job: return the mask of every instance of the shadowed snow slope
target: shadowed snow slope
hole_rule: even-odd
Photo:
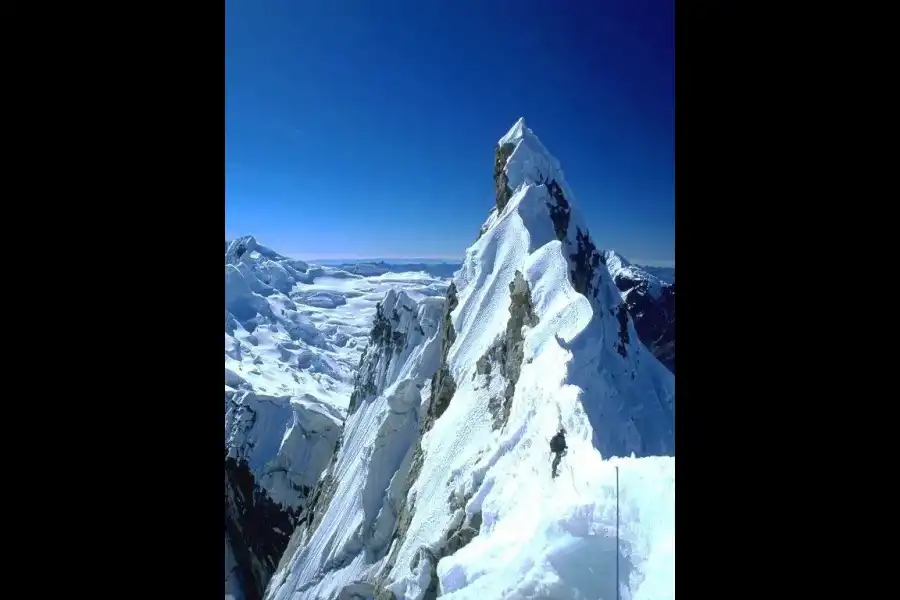
[[[615,598],[618,579],[622,599],[663,600],[674,597],[674,376],[641,343],[604,260],[576,209],[559,165],[521,119],[497,144],[494,171],[496,204],[449,288],[442,309],[432,300],[409,304],[399,296],[388,298],[376,318],[340,446],[317,487],[317,492],[269,584],[265,597],[278,600],[326,598],[409,599]],[[551,478],[549,440],[561,425],[566,427],[568,448],[557,478]],[[616,466],[619,470],[620,543],[616,545]],[[423,332],[410,335],[417,324]]]
[[[640,339],[651,351],[670,371],[675,372],[675,281],[666,281],[648,271],[647,268],[635,266],[613,251],[607,250],[603,254],[607,268],[624,301],[633,320]]]
[[[359,360],[369,334],[378,302],[399,288],[407,305],[426,299],[440,303],[448,283],[423,273],[387,273],[365,277],[284,257],[247,236],[225,243],[225,471],[226,581],[232,597],[259,598],[323,470],[328,466],[341,432]]]

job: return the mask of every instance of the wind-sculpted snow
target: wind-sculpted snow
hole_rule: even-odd
[[[496,204],[450,286],[443,315],[433,308],[421,340],[397,342],[401,360],[391,348],[395,335],[409,332],[409,326],[392,325],[388,311],[376,313],[369,349],[363,359],[342,445],[322,479],[305,528],[298,527],[265,596],[272,599],[392,598],[421,599],[616,598],[617,579],[621,599],[674,599],[674,377],[639,340],[627,308],[579,211],[558,163],[520,119],[498,144],[495,160]],[[551,476],[549,440],[562,425],[567,431],[568,450],[556,479]],[[618,496],[621,528],[617,545],[615,466],[620,466]],[[430,306],[418,303],[417,316]]]
[[[264,585],[271,572],[266,565],[274,548],[254,524],[277,519],[284,521],[289,536],[297,516],[301,517],[323,470],[329,465],[343,426],[362,351],[366,348],[377,305],[386,298],[403,300],[402,306],[415,306],[416,299],[439,304],[448,284],[424,273],[385,273],[369,278],[334,268],[317,266],[283,256],[259,244],[250,236],[226,242],[225,263],[225,418],[226,457],[234,460],[232,471],[241,471],[233,480],[262,492],[268,501],[254,504],[254,493],[232,489],[226,476],[226,497],[247,497],[226,504],[226,524],[237,537],[232,540],[226,532],[227,584],[249,597],[254,597],[254,586]]]
[[[367,278],[330,267],[320,267],[282,256],[248,236],[231,241],[225,253],[225,300],[226,312],[225,345],[226,412],[232,410],[226,421],[237,419],[236,406],[248,405],[252,411],[262,410],[272,414],[265,419],[267,430],[255,432],[256,439],[263,440],[252,453],[260,458],[251,461],[255,473],[264,479],[266,475],[265,465],[276,459],[281,443],[289,440],[288,432],[298,423],[311,423],[313,428],[324,426],[329,431],[345,417],[361,353],[367,343],[377,305],[391,289],[405,290],[409,298],[442,297],[448,283],[421,272],[397,273],[391,271]],[[226,431],[236,431],[229,441],[236,455],[250,452],[237,432],[242,431],[227,424]],[[295,418],[292,414],[310,412],[330,415],[328,423],[301,415]],[[267,408],[259,409],[257,397],[247,392],[269,399]],[[336,430],[327,436],[333,444],[339,434]]]
[[[437,369],[439,361],[439,331],[443,310],[443,299],[426,297],[416,300],[403,291],[389,293],[377,308],[369,343],[362,360],[353,395],[352,411],[345,424],[343,442],[319,484],[305,528],[298,528],[294,540],[299,545],[296,554],[286,553],[279,571],[270,582],[269,590],[277,597],[291,597],[294,589],[302,588],[304,597],[317,598],[331,597],[360,576],[366,565],[377,563],[387,554],[407,490],[406,480],[428,397],[427,377]]]

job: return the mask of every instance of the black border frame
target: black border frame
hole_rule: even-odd
[[[19,113],[11,120],[8,143],[18,134],[26,151],[63,155],[58,164],[26,164],[15,175],[41,183],[40,195],[60,199],[50,215],[47,202],[24,203],[16,233],[24,243],[47,239],[51,226],[59,244],[33,249],[33,258],[58,266],[57,294],[62,289],[67,303],[61,316],[57,297],[47,304],[65,324],[54,335],[74,351],[75,364],[61,364],[55,393],[31,406],[23,404],[18,419],[40,423],[62,459],[63,497],[28,494],[28,510],[42,517],[27,539],[44,555],[64,540],[66,559],[37,563],[39,571],[69,574],[75,589],[195,597],[221,593],[208,583],[222,577],[220,464],[222,460],[221,364],[209,345],[221,343],[222,312],[197,313],[170,290],[213,295],[223,288],[212,250],[221,248],[224,216],[216,206],[215,190],[224,195],[224,67],[224,7],[185,4],[174,8],[133,6],[86,14],[87,7],[58,6],[41,23],[49,63],[12,64],[10,78],[20,77]],[[781,63],[765,28],[735,7],[676,3],[676,214],[679,296],[678,411],[677,567],[677,592],[724,592],[738,585],[749,594],[772,595],[781,535],[799,535],[783,517],[782,488],[795,473],[784,459],[805,432],[787,416],[812,400],[794,397],[795,387],[773,387],[773,376],[790,369],[800,349],[779,337],[791,317],[764,286],[779,285],[763,263],[773,213],[784,200],[772,188],[766,167],[785,156],[772,132],[783,126],[772,113],[772,88],[762,81]],[[117,301],[104,301],[91,293],[92,286],[115,287]],[[154,374],[161,361],[179,380],[168,383]],[[185,341],[178,352],[167,349],[179,334]],[[74,320],[89,324],[79,333],[67,329]],[[106,333],[90,321],[113,324]],[[48,415],[48,399],[62,408]]]

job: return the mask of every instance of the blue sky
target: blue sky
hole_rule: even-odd
[[[262,243],[282,253],[307,258],[350,257],[462,257],[493,205],[492,158],[496,142],[521,115],[560,162],[598,245],[615,249],[633,260],[662,264],[674,261],[674,2],[670,0],[462,0],[378,0],[226,0],[225,237],[252,234]]]

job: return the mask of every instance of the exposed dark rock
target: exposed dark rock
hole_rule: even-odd
[[[388,589],[383,587],[379,587],[373,600],[397,600],[396,595],[392,591]]]
[[[448,407],[456,388],[456,383],[450,372],[447,361],[450,349],[456,338],[456,333],[452,321],[451,313],[458,306],[457,290],[455,284],[452,280],[447,292],[442,322],[441,337],[441,366],[432,378],[431,385],[431,396],[414,450],[406,480],[406,490],[411,489],[418,477],[424,461],[424,455],[421,445],[422,435],[428,431]],[[386,563],[385,573],[389,572],[396,560],[397,555],[410,525],[414,511],[414,506],[407,503],[404,498],[392,536],[393,549]],[[383,586],[384,580],[378,584]]]
[[[557,239],[564,242],[566,240],[571,213],[570,205],[565,197],[561,188],[557,181],[552,179],[547,185],[548,191],[551,197],[556,202],[548,202],[547,204],[554,227]]]
[[[238,577],[247,600],[261,599],[269,580],[274,573],[280,559],[288,545],[301,511],[285,507],[272,500],[256,482],[246,461],[229,457],[225,447],[225,491],[224,518],[225,532],[231,544],[237,565]],[[300,493],[305,497],[310,490],[301,485]]]
[[[456,531],[455,531],[447,541],[446,550],[446,555],[451,555],[470,542],[478,535],[480,526],[481,513],[477,513],[479,522],[477,526],[471,524],[462,526]]]
[[[449,351],[456,338],[456,333],[452,321],[451,314],[458,304],[456,284],[452,281],[447,291],[446,302],[443,315],[441,335],[441,365],[438,371],[432,379],[431,388],[431,398],[423,429],[423,433],[431,428],[435,420],[441,416],[448,406],[457,386],[449,368],[447,361]]]
[[[518,380],[524,355],[524,336],[522,330],[523,326],[534,327],[539,321],[535,315],[528,285],[521,272],[516,271],[514,280],[510,284],[510,315],[504,335],[496,340],[476,363],[476,373],[490,377],[492,372],[492,364],[498,365],[501,374],[507,381],[503,399],[493,398],[489,401],[489,409],[493,418],[493,427],[497,429],[502,428],[508,419],[516,384]]]
[[[374,600],[376,597],[376,589],[371,583],[363,582],[353,582],[343,587],[338,593],[335,600]]]
[[[395,308],[390,319],[386,318],[384,307],[379,303],[376,307],[376,312],[368,346],[361,357],[350,404],[350,414],[358,409],[361,402],[379,392],[379,379],[389,364],[393,353],[402,351],[408,341],[406,332],[395,329],[399,322],[399,313]],[[446,360],[450,347],[456,338],[450,313],[458,304],[455,285],[451,283],[447,296],[441,333],[443,375],[437,384],[432,377],[432,399],[437,398],[439,402],[431,402],[411,459],[409,469],[406,474],[407,490],[414,484],[421,469],[423,458],[420,442],[422,432],[426,431],[447,407],[455,389],[455,383],[447,368]],[[311,495],[302,524],[298,527],[281,561],[287,561],[301,545],[314,534],[327,510],[338,484],[333,475],[342,440],[338,440],[330,463]],[[350,598],[362,597],[389,600],[393,598],[393,594],[381,585],[383,581],[377,585],[357,582],[344,588],[341,593]],[[413,506],[407,505],[404,497],[403,505],[397,508],[397,518],[391,540],[403,539],[411,521]],[[394,551],[386,563],[392,565],[400,546],[395,543]],[[424,335],[420,324],[416,322],[409,325]],[[339,567],[339,563],[322,566],[326,570]],[[409,313],[414,311],[409,307],[403,306]]]
[[[507,160],[514,150],[516,146],[512,143],[507,143],[496,146],[495,153],[494,174],[496,206],[499,213],[502,213],[512,196],[512,191],[509,186],[509,181],[505,169]]]
[[[339,592],[335,600],[397,600],[395,594],[388,589],[382,587],[378,587],[371,583],[357,581],[343,587]]]
[[[623,292],[623,298],[640,340],[671,372],[675,374],[675,284],[665,285],[657,298],[650,293],[648,282],[642,279],[636,279],[622,273],[615,276],[614,282],[619,290]]]
[[[408,338],[406,332],[394,329],[401,319],[397,308],[392,309],[392,320],[387,319],[384,312],[383,305],[379,302],[376,306],[376,311],[368,345],[361,355],[348,408],[348,415],[352,415],[358,407],[361,401],[377,393],[376,377],[379,370],[379,358],[383,358],[384,362],[382,372],[386,370],[392,360],[393,354],[402,352]],[[420,333],[425,334],[420,325],[416,322],[413,326]],[[403,305],[409,312],[413,310]]]
[[[623,303],[618,306],[617,318],[619,323],[619,340],[616,346],[617,351],[621,356],[626,357],[627,355],[627,346],[629,342],[628,327],[628,313],[627,306]]]
[[[537,316],[535,315],[528,285],[520,271],[516,271],[514,279],[509,286],[511,300],[510,309],[510,317],[507,323],[506,334],[506,351],[504,359],[501,363],[501,372],[511,381],[518,381],[523,355],[523,345],[524,337],[522,331],[523,326],[534,327],[538,322]]]
[[[476,361],[476,372],[473,376],[481,375],[490,376],[492,372],[492,364],[500,362],[503,351],[502,348],[502,338],[495,341],[487,350],[485,354]]]
[[[391,324],[384,314],[382,303],[380,302],[376,304],[376,314],[374,319],[372,331],[370,333],[370,343],[382,345],[387,344],[390,340],[391,328]]]
[[[401,353],[406,344],[407,338],[407,334],[402,331],[392,331],[392,341],[393,347],[392,349],[394,353]]]
[[[459,524],[445,532],[442,540],[434,551],[425,546],[421,546],[414,555],[410,565],[411,570],[417,568],[421,560],[427,560],[429,571],[429,585],[423,598],[436,599],[440,593],[440,582],[436,571],[437,565],[442,558],[450,556],[469,543],[479,534],[483,514],[479,511],[473,514],[471,518],[462,518],[463,508],[470,498],[461,498],[455,501],[455,497],[451,497],[451,511],[454,506],[461,506],[455,510],[459,519]]]
[[[573,286],[576,291],[586,297],[596,296],[596,292],[593,288],[593,280],[600,263],[600,255],[588,233],[583,233],[580,228],[576,228],[576,251],[570,257],[573,268],[571,274]]]
[[[361,356],[357,373],[355,377],[354,389],[351,393],[348,408],[348,416],[354,414],[359,404],[363,399],[371,396],[377,393],[377,389],[375,383],[375,378],[377,366],[377,362],[373,361],[365,362],[366,350],[364,350]]]
[[[394,338],[391,323],[384,314],[382,303],[378,302],[376,306],[376,314],[374,318],[368,346],[362,352],[348,407],[348,416],[353,414],[362,400],[377,393],[375,381],[378,368],[378,360],[373,360],[370,355],[370,349],[375,351],[390,346]],[[392,357],[392,352],[386,352],[385,361],[389,364]]]

